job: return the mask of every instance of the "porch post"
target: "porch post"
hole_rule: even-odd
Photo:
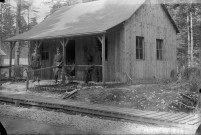
[[[62,83],[65,84],[65,72],[66,58],[66,47],[68,43],[69,40],[67,39],[68,40],[63,39],[61,40],[60,41],[60,42],[63,48],[63,59],[62,72]]]
[[[100,38],[98,35],[98,38],[102,45],[102,80],[104,86],[105,84],[105,74],[106,76],[105,71],[105,34],[103,34]]]
[[[103,85],[105,85],[105,34],[103,34],[102,37],[102,77]]]
[[[10,42],[10,61],[9,66],[10,64],[9,73],[9,78],[11,78],[11,76],[12,68],[11,70],[12,64],[12,52],[16,42]]]

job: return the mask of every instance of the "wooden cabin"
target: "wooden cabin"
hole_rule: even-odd
[[[92,81],[115,82],[123,82],[141,79],[150,79],[159,78],[161,79],[170,78],[171,72],[176,71],[177,64],[176,57],[176,51],[177,45],[176,36],[179,31],[175,23],[168,12],[166,8],[163,4],[157,3],[157,0],[100,0],[98,1],[90,2],[67,7],[63,7],[51,15],[46,19],[35,27],[29,31],[6,40],[11,43],[11,47],[16,41],[26,40],[31,41],[31,53],[33,50],[34,45],[40,45],[40,52],[42,56],[42,68],[53,66],[53,59],[56,52],[56,47],[59,46],[63,51],[63,55],[65,59],[65,65],[76,64],[75,76],[77,80],[83,80],[85,75],[86,70],[89,66],[87,65],[96,65],[92,73]],[[53,79],[53,70],[46,70],[42,72],[42,78],[47,79]],[[86,56],[89,54],[91,55],[91,60]]]

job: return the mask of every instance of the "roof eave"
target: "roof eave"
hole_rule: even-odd
[[[177,34],[180,33],[180,32],[175,22],[171,16],[169,12],[165,6],[164,4],[161,4],[162,7],[170,20],[173,25],[173,26],[175,29]]]
[[[65,35],[51,36],[50,36],[38,38],[34,38],[22,39],[15,39],[11,40],[13,39],[10,40],[8,39],[3,42],[14,42],[18,41],[16,42],[23,41],[31,41],[38,40],[53,39],[68,38],[76,37],[83,36],[95,35],[102,34],[106,33],[106,30],[102,30],[104,31],[96,31],[92,32],[80,33]]]

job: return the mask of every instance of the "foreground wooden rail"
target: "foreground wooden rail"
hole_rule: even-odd
[[[2,95],[1,93],[0,97],[0,101],[3,102],[8,102],[13,103],[17,105],[21,104],[22,105],[28,105],[41,107],[45,107],[55,109],[68,110],[77,112],[90,114],[109,117],[128,120],[130,121],[134,121],[147,123],[160,125],[177,127],[187,129],[196,130],[199,125],[201,122],[201,116],[193,114],[177,113],[158,112],[152,111],[145,111],[133,109],[115,107],[96,104],[85,103],[81,102],[72,102],[64,100],[55,99],[51,98],[37,97],[33,95],[25,94],[19,95],[21,94],[16,94]]]

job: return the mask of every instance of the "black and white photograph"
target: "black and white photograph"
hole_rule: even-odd
[[[26,135],[31,134],[42,135],[46,134],[55,135],[79,134],[84,135],[117,135],[201,135],[201,0],[0,0],[0,135]]]

